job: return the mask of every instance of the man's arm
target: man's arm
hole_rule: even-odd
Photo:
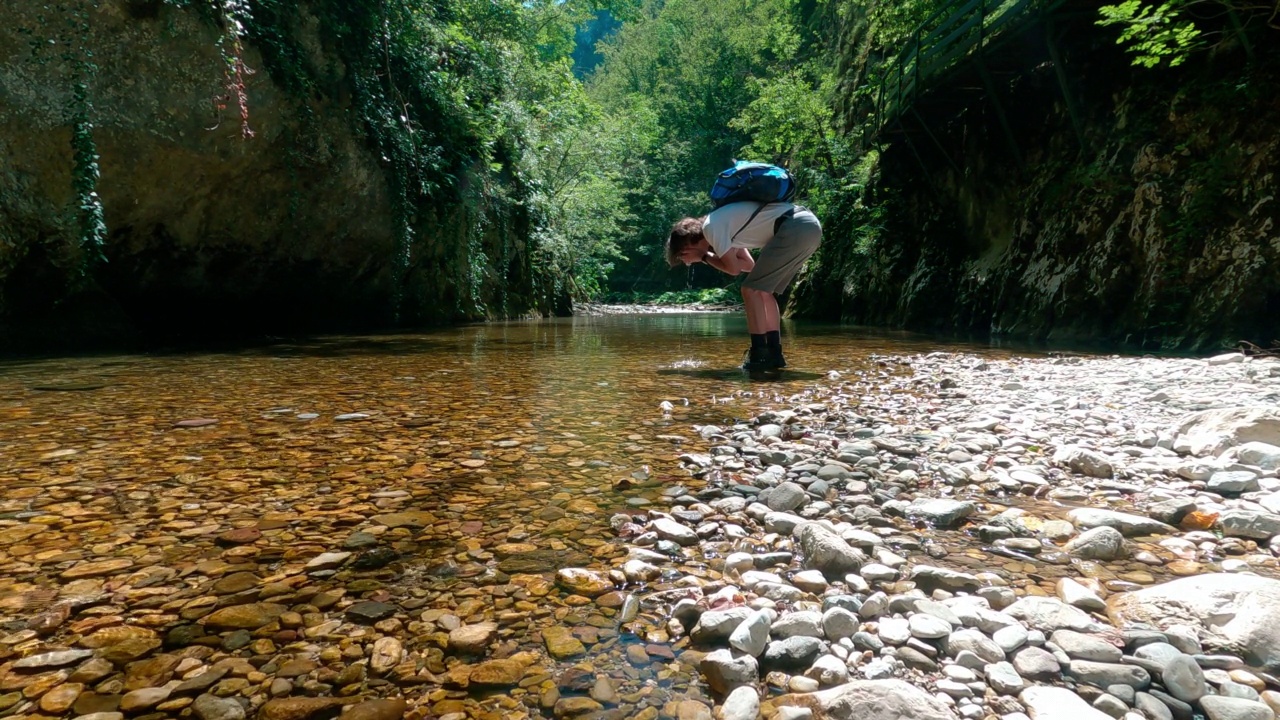
[[[723,257],[718,256],[710,252],[705,259],[707,263],[721,271],[732,276],[751,271],[755,263],[749,252],[744,248],[732,248],[728,254]]]

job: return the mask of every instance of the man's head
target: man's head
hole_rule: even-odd
[[[683,263],[687,265],[691,261],[684,256],[700,246],[705,242],[703,234],[703,222],[701,218],[686,217],[675,223],[666,242],[665,251],[665,257],[671,268]],[[704,253],[698,253],[698,258]]]

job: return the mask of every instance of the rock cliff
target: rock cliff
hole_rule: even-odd
[[[1075,130],[1051,63],[1026,68],[1024,74],[998,82],[1022,168],[1001,128],[989,98],[971,90],[962,104],[924,118],[939,143],[916,129],[914,148],[896,136],[883,146],[876,178],[860,203],[883,209],[881,217],[859,210],[824,220],[828,231],[817,261],[796,298],[803,314],[914,329],[1057,342],[1097,341],[1154,349],[1205,350],[1246,340],[1265,345],[1280,338],[1280,204],[1276,200],[1280,147],[1280,105],[1272,89],[1280,75],[1274,46],[1257,45],[1252,60],[1237,46],[1195,56],[1189,68],[1172,70],[1133,69],[1108,38],[1084,27],[1065,59],[1071,90],[1079,106],[1080,133]]]
[[[253,138],[243,138],[235,101],[227,102],[220,18],[159,0],[103,0],[97,3],[15,4],[0,27],[0,250],[0,342],[10,346],[59,339],[79,344],[131,334],[290,331],[440,321],[524,312],[535,305],[526,242],[529,223],[514,187],[501,196],[480,189],[493,178],[460,166],[456,187],[426,206],[398,213],[396,180],[355,105],[355,78],[318,18],[303,7],[289,23],[292,45],[300,50],[307,87],[292,87],[265,55],[279,50],[246,44],[243,59],[253,73],[245,83]],[[91,263],[81,248],[71,133],[79,59],[90,53],[95,72],[88,76],[88,111],[101,172],[97,185],[105,218],[105,262]]]

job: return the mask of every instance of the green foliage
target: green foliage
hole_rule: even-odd
[[[894,52],[913,36],[917,27],[947,4],[951,0],[901,0],[893,2],[879,2],[875,0],[855,0],[855,4],[864,7],[870,20],[875,45]],[[992,11],[999,4],[998,0],[989,0]]]
[[[820,83],[811,82],[803,71],[796,70],[778,76],[752,80],[756,97],[729,123],[729,127],[745,133],[751,140],[739,151],[742,156],[768,160],[790,166],[824,166],[826,170],[832,171],[829,144],[831,109],[825,100],[831,84],[830,77],[823,77]]]
[[[70,223],[75,229],[73,243],[58,253],[67,270],[71,286],[78,287],[90,282],[95,265],[105,261],[104,249],[107,233],[104,210],[98,191],[100,177],[99,156],[95,139],[95,111],[91,90],[98,71],[94,53],[89,41],[92,15],[97,9],[97,0],[64,0],[43,4],[37,27],[19,27],[15,30],[26,39],[30,50],[27,61],[39,66],[62,68],[65,81],[71,90],[69,102],[61,109],[70,130],[72,205],[69,209]],[[5,271],[20,254],[20,242],[6,238],[3,243]]]
[[[553,308],[566,293],[585,298],[597,292],[618,253],[613,241],[628,216],[611,189],[614,163],[625,150],[626,135],[610,128],[569,71],[575,26],[610,4],[580,2],[500,0],[324,0],[307,4],[348,69],[356,91],[353,101],[367,135],[380,152],[391,181],[399,239],[394,258],[398,276],[428,266],[422,259],[440,254],[427,247],[440,241],[425,223],[463,224],[460,241],[448,251],[445,265],[432,261],[438,284],[453,286],[458,313],[474,316],[491,312],[486,287],[504,288],[512,265],[522,253],[534,265],[535,294],[542,309]],[[323,84],[324,68],[311,67],[294,23],[305,12],[298,0],[256,0],[252,17],[245,22],[246,37],[262,49],[272,76],[305,101]],[[503,218],[527,218],[528,249],[514,246]],[[625,15],[626,0],[616,4]]]
[[[660,259],[660,245],[674,219],[708,210],[707,191],[715,174],[727,167],[751,140],[751,121],[768,122],[768,118],[750,118],[735,126],[731,123],[761,92],[772,75],[794,65],[802,42],[796,20],[798,10],[790,0],[648,0],[637,15],[597,47],[604,58],[589,81],[589,92],[607,115],[634,129],[617,181],[634,221],[615,241],[628,260],[614,273],[613,287],[639,281],[664,283],[680,281]]]
[[[1116,43],[1125,45],[1128,52],[1132,53],[1134,65],[1152,68],[1164,64],[1172,68],[1184,63],[1191,52],[1200,45],[1201,32],[1185,14],[1188,0],[1166,0],[1157,4],[1146,0],[1125,0],[1117,5],[1105,5],[1099,8],[1101,18],[1097,23],[1103,26],[1118,25],[1121,31]]]

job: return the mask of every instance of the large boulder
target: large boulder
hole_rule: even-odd
[[[1218,573],[1183,578],[1140,590],[1114,595],[1108,601],[1107,613],[1115,624],[1147,623],[1162,628],[1172,625],[1192,625],[1199,629],[1201,642],[1216,650],[1240,655],[1250,664],[1273,672],[1280,671],[1280,581],[1251,575]]]
[[[786,695],[779,698],[773,703],[779,707],[791,706],[810,708],[817,720],[954,720],[954,716],[946,706],[916,686],[900,680],[866,680],[854,681],[819,692]]]
[[[1271,445],[1280,445],[1280,411],[1268,408],[1231,408],[1208,410],[1192,414],[1182,420],[1175,433],[1174,449],[1179,452],[1199,456],[1217,455],[1229,448],[1249,443],[1265,443]]]

